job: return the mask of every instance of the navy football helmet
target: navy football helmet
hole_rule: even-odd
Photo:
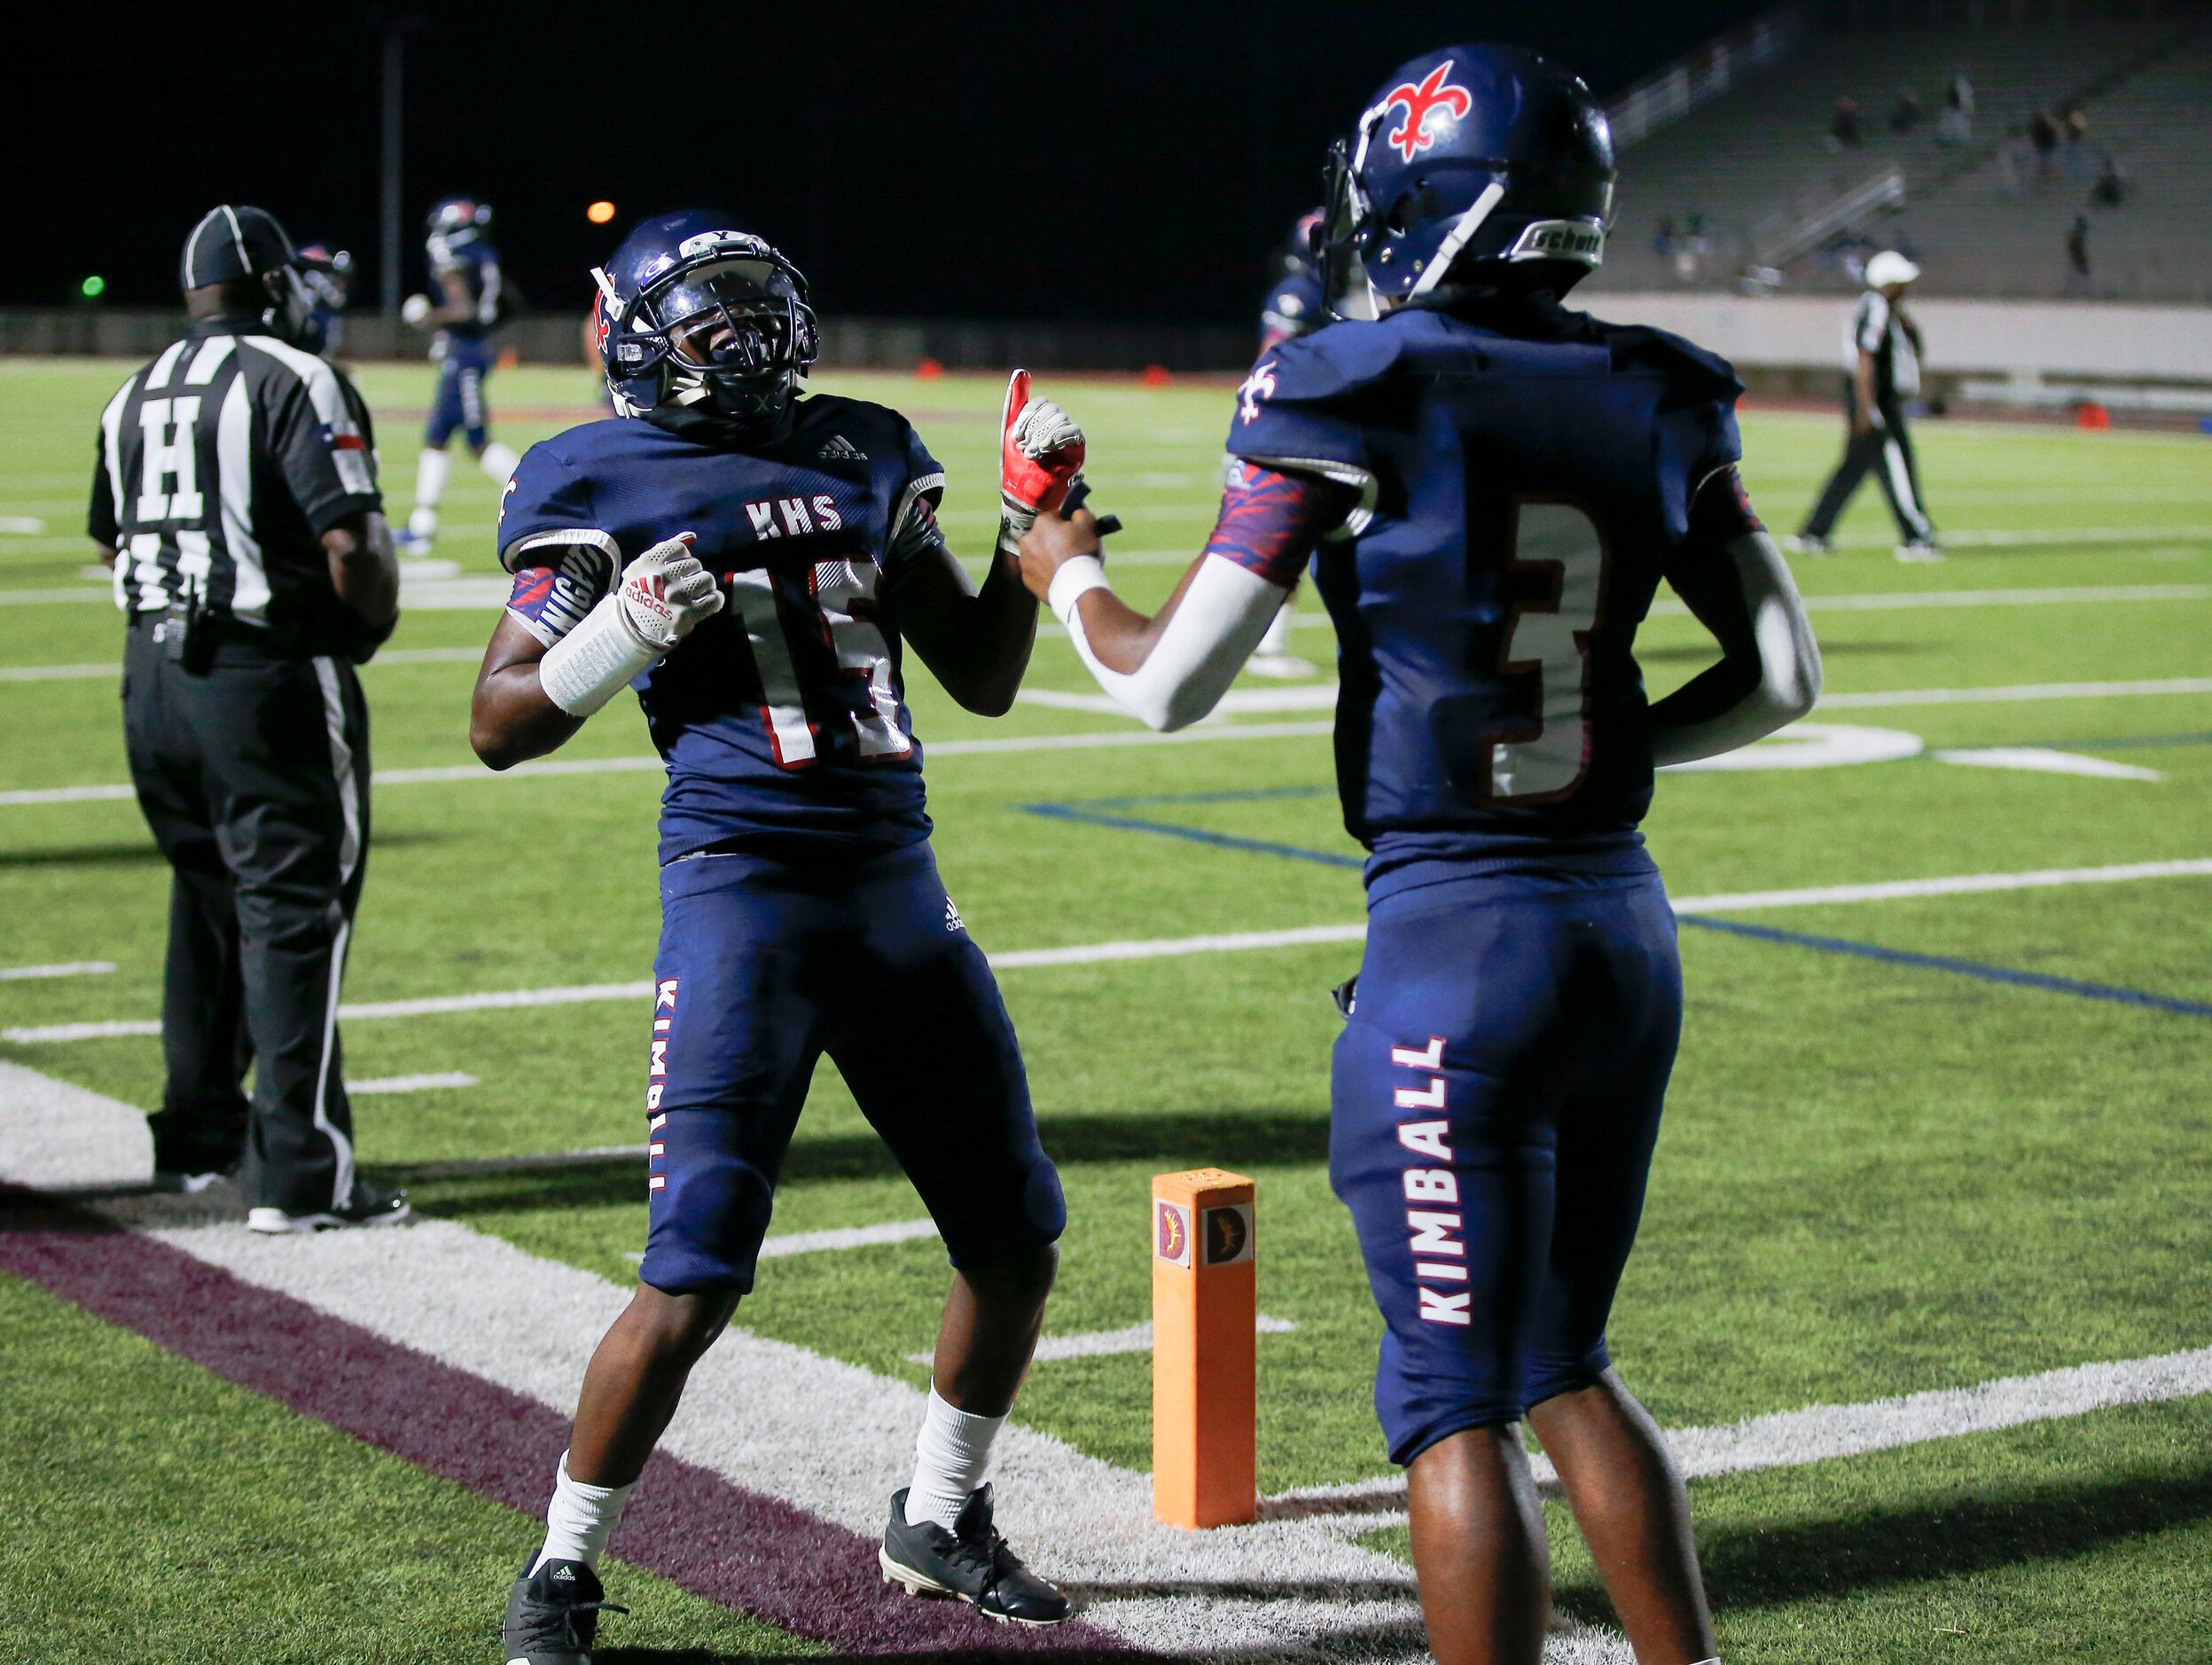
[[[448,247],[459,246],[472,241],[491,225],[493,215],[491,206],[472,197],[450,197],[439,200],[426,218],[426,234],[432,242],[442,242]]]
[[[780,426],[818,349],[818,334],[803,275],[764,238],[732,229],[713,211],[691,210],[650,219],[633,231],[605,268],[595,268],[597,340],[617,415],[641,416],[663,404],[708,410],[748,432],[772,433]]]
[[[1609,126],[1602,109],[1582,81],[1525,49],[1461,44],[1426,53],[1400,66],[1371,102],[1351,136],[1333,146],[1327,170],[1325,221],[1314,236],[1329,309],[1339,317],[1373,318],[1398,305],[1446,300],[1472,290],[1540,289],[1560,294],[1601,262],[1615,171]]]

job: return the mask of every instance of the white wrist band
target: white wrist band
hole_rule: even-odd
[[[540,685],[551,702],[571,715],[583,718],[596,713],[617,692],[659,660],[660,653],[640,641],[626,621],[618,596],[608,595],[538,661]]]
[[[1071,558],[1058,567],[1048,587],[1048,604],[1054,614],[1073,632],[1081,633],[1075,609],[1082,596],[1090,590],[1111,588],[1099,558],[1083,555]]]

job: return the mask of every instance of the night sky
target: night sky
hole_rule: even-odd
[[[1096,6],[751,4],[507,8],[418,4],[426,22],[406,51],[405,287],[422,287],[420,216],[438,195],[473,192],[494,203],[502,257],[534,307],[583,309],[590,293],[587,270],[637,218],[676,207],[712,204],[779,244],[808,274],[823,312],[896,317],[1245,324],[1293,219],[1317,196],[1321,153],[1398,61],[1451,40],[1505,40],[1545,51],[1606,95],[1756,9],[1738,0],[1518,4],[1226,0]],[[109,305],[171,301],[177,250],[196,217],[218,200],[258,202],[299,238],[341,242],[363,263],[356,295],[373,306],[378,289],[379,38],[366,6],[116,6],[82,4],[43,12],[36,33],[15,32],[7,150],[36,231],[0,270],[0,303],[62,304],[90,272],[106,277]],[[604,197],[621,210],[613,228],[588,224],[584,206]]]

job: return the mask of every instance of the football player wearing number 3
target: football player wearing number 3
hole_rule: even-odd
[[[1731,368],[1677,338],[1567,311],[1559,298],[1599,260],[1614,172],[1605,116],[1580,82],[1523,51],[1473,46],[1430,52],[1396,71],[1333,153],[1321,253],[1331,326],[1265,352],[1239,392],[1228,447],[1239,460],[1209,543],[1158,617],[1134,614],[1109,589],[1085,515],[1043,515],[1021,545],[1024,580],[1061,617],[1100,684],[1157,727],[1183,725],[1213,707],[1312,553],[1340,647],[1336,750],[1346,825],[1368,848],[1369,936],[1333,1068],[1332,1184],[1350,1208],[1385,1327],[1375,1397],[1393,1460],[1408,1466],[1414,1556],[1432,1646],[1442,1665],[1535,1665],[1549,1607],[1543,1518],[1517,1425],[1527,1417],[1552,1459],[1641,1665],[1684,1665],[1716,1656],[1683,1488],[1653,1425],[1610,1365],[1605,1324],[1635,1233],[1681,1015],[1674,917],[1638,831],[1657,766],[1741,747],[1809,711],[1819,687],[1818,655],[1784,562],[1741,492]],[[1632,648],[1662,578],[1717,638],[1719,662],[1649,705]]]
[[[944,475],[904,418],[880,405],[797,393],[817,340],[801,275],[764,241],[692,212],[647,223],[599,273],[598,339],[618,415],[533,447],[513,475],[498,536],[514,588],[476,684],[471,740],[495,769],[552,751],[625,686],[635,686],[669,775],[660,819],[662,926],[648,1050],[650,1233],[636,1292],[590,1362],[548,1514],[548,1539],[515,1583],[506,1614],[504,1657],[521,1665],[585,1665],[604,1599],[595,1563],[695,1364],[750,1288],[780,1166],[817,1060],[826,1051],[929,1208],[954,1266],[911,1486],[892,1495],[880,1567],[911,1591],[957,1596],[991,1618],[1044,1625],[1067,1618],[1069,1601],[1018,1559],[996,1530],[985,1466],[1038,1336],[1066,1213],[1057,1174],[1040,1145],[1016,1040],[990,972],[936,875],[917,742],[903,693],[902,643],[972,712],[1007,710],[1028,661],[1037,617],[1012,552],[1036,511],[1062,504],[1084,459],[1082,433],[1017,371],[1004,411],[1000,549],[979,591],[948,549],[934,518]]]

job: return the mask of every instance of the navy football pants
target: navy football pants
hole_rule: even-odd
[[[482,387],[493,366],[493,357],[488,344],[480,340],[449,336],[438,363],[438,375],[425,433],[425,443],[433,449],[442,449],[457,429],[473,450],[481,450],[489,440],[488,417]]]
[[[1386,1320],[1374,1397],[1393,1460],[1403,1464],[1451,1433],[1518,1421],[1532,1403],[1591,1384],[1609,1364],[1604,1333],[1614,1291],[1633,1243],[1680,1023],[1681,989],[1674,919],[1658,876],[1492,875],[1466,876],[1391,895],[1372,907],[1355,1012],[1334,1049],[1331,1167],[1333,1188],[1352,1210],[1372,1288]]]
[[[641,1280],[669,1293],[750,1289],[778,1174],[817,1060],[825,1051],[922,1198],[957,1267],[979,1264],[1056,1241],[1067,1217],[1057,1173],[1040,1145],[1016,1039],[986,959],[958,921],[926,842],[877,856],[796,865],[736,854],[671,862],[660,873],[663,912],[649,1064],[650,1230]]]

